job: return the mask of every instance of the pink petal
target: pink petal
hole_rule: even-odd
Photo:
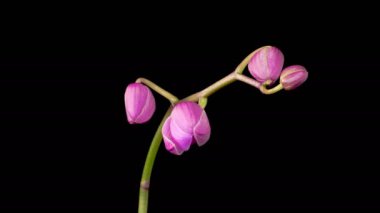
[[[211,132],[211,129],[207,115],[205,112],[204,110],[197,124],[195,125],[194,130],[194,136],[195,140],[199,147],[203,145],[209,140]]]
[[[251,59],[250,64],[249,62],[248,67],[249,71],[252,75],[257,81],[262,82],[266,81],[267,77],[267,63],[266,54],[264,54],[264,49],[267,47],[263,47],[265,48],[261,48],[258,52],[255,53]]]
[[[126,89],[124,97],[127,116],[128,121],[130,124],[139,123],[143,123],[149,120],[152,116],[155,110],[155,101],[153,95],[148,87],[140,83],[130,83]]]
[[[190,147],[194,139],[193,140],[193,135],[188,133],[184,132],[175,121],[176,120],[172,120],[170,126],[170,131],[171,135],[174,140],[173,142],[182,150],[186,151],[189,150]]]
[[[279,78],[283,67],[284,61],[284,56],[282,52],[277,48],[276,47],[272,47],[268,52],[268,57],[267,61],[268,63],[269,77],[272,82],[274,82]]]
[[[299,65],[292,65],[294,66],[290,66],[284,69],[281,75],[280,81],[282,85],[285,90],[290,90],[294,89],[298,87],[306,81],[308,77],[308,73],[304,67]]]
[[[197,123],[198,122],[203,110],[199,105],[193,102],[192,102],[186,101],[188,102],[181,102],[176,105],[173,110],[172,115],[173,120],[174,120],[179,127],[180,128],[185,132],[191,134],[193,134],[193,129],[194,127]]]
[[[282,53],[278,48],[270,46],[266,46],[261,48],[254,54],[249,63],[248,66],[249,71],[255,79],[262,83],[267,80],[271,80],[273,84],[279,77],[284,63],[284,57]]]
[[[153,95],[149,88],[147,88],[147,94],[145,104],[139,115],[136,117],[135,122],[138,123],[144,123],[148,121],[152,116],[154,114],[156,105],[155,104],[155,100]]]
[[[170,152],[173,154],[178,155],[180,155],[185,151],[180,149],[179,148],[174,141],[174,139],[172,138],[170,126],[171,126],[171,122],[172,120],[170,115],[165,122],[162,129],[162,133],[164,141],[165,148]]]

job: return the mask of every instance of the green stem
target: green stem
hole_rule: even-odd
[[[261,86],[260,82],[259,82],[252,78],[250,78],[246,76],[241,74],[237,74],[236,77],[236,79],[240,81],[250,85],[257,88],[260,88],[260,84]]]
[[[247,66],[250,60],[255,53],[261,49],[262,48],[259,48],[248,55],[236,68],[233,73],[230,74],[211,85],[203,90],[187,97],[182,100],[193,101],[197,101],[201,98],[206,98],[222,88],[236,81],[237,80],[247,83],[259,89],[260,83],[253,79],[247,81],[248,77],[245,77],[241,75]]]
[[[206,107],[208,100],[207,98],[203,97],[201,97],[198,102],[199,105],[204,109]]]
[[[178,98],[169,92],[165,90],[156,84],[149,80],[145,78],[138,78],[136,81],[136,83],[142,83],[144,84],[161,95],[167,99],[173,104],[176,104],[174,103],[178,102]]]
[[[147,155],[144,167],[140,184],[139,201],[138,213],[147,213],[148,205],[148,198],[150,182],[150,179],[154,163],[158,150],[162,140],[162,131],[161,131],[164,123],[169,116],[172,110],[172,106],[170,106],[163,118],[154,136]]]
[[[198,101],[202,96],[202,98],[206,98],[222,88],[236,81],[236,72],[235,74],[234,72],[230,74],[221,79],[203,90],[187,97],[184,99],[182,100],[191,101]]]
[[[277,86],[270,89],[265,88],[270,84],[270,81],[266,81],[268,82],[265,82],[261,85],[259,89],[260,89],[260,90],[263,94],[270,95],[275,93],[283,89],[283,88],[282,84],[278,84]]]

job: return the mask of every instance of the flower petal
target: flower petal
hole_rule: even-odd
[[[209,140],[211,132],[211,129],[207,115],[205,111],[204,110],[197,124],[195,125],[194,130],[194,136],[195,140],[199,147],[203,145]]]
[[[279,77],[284,63],[284,56],[282,52],[278,48],[271,46],[265,46],[259,49],[252,57],[248,65],[249,71],[254,78],[258,81],[262,83],[268,80],[271,80],[273,84]]]
[[[143,123],[147,122],[151,118],[155,111],[156,106],[154,97],[152,93],[149,88],[146,88],[147,90],[146,94],[147,93],[146,97],[145,104],[139,115],[135,118],[135,122],[138,123]]]
[[[188,151],[194,139],[193,140],[193,135],[186,132],[182,130],[176,122],[175,120],[172,120],[170,125],[170,129],[171,135],[174,140],[174,141],[178,148],[184,151]]]
[[[173,154],[177,155],[181,155],[183,152],[183,150],[178,149],[178,147],[174,141],[174,139],[172,138],[170,126],[171,126],[171,122],[172,120],[170,115],[165,122],[162,129],[162,133],[165,147],[167,150]]]
[[[153,95],[148,87],[140,83],[132,83],[127,86],[124,96],[125,106],[128,122],[131,124],[137,123],[141,124],[149,120],[152,116],[155,110],[155,101]]]
[[[199,105],[193,102],[185,101],[187,102],[181,102],[177,104],[173,110],[172,114],[172,118],[181,129],[185,132],[189,134],[193,134],[193,129],[194,127],[197,123],[198,122],[203,110]]]
[[[284,69],[281,74],[280,81],[282,85],[285,90],[292,90],[298,87],[306,81],[308,77],[308,73],[304,66],[298,65],[293,65]]]
[[[268,71],[270,70],[269,75],[270,81],[271,79],[273,84],[278,78],[279,78],[283,67],[284,61],[284,56],[283,54],[278,48],[274,47],[270,49],[267,54]]]

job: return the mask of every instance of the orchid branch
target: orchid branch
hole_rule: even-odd
[[[184,152],[189,150],[191,145],[195,143],[199,146],[204,145],[210,138],[211,129],[207,115],[204,109],[207,105],[209,96],[237,80],[259,89],[264,94],[273,94],[281,90],[291,90],[296,88],[302,84],[308,77],[308,73],[304,67],[299,65],[295,65],[282,69],[284,60],[282,52],[277,48],[270,46],[265,46],[254,51],[247,56],[236,68],[233,72],[202,90],[191,95],[181,100],[148,79],[142,78],[138,78],[135,83],[128,85],[125,94],[125,102],[128,120],[131,124],[148,122],[155,110],[155,100],[149,88],[155,91],[170,101],[171,105],[164,116],[154,136],[147,155],[140,184],[139,206],[138,213],[147,213],[148,207],[148,197],[150,184],[150,180],[155,159],[162,140],[163,138],[165,147],[171,154],[180,155]],[[242,74],[247,66],[249,71],[254,78],[248,77]],[[276,81],[280,77],[280,82],[277,86],[270,88],[266,88]]]

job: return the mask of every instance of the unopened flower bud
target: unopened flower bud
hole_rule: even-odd
[[[308,73],[306,69],[302,66],[298,65],[294,65],[286,68],[282,71],[280,79],[280,82],[285,90],[291,90],[296,88],[306,81],[308,77]]]
[[[261,48],[256,51],[252,57],[248,65],[249,71],[254,78],[261,83],[263,83],[269,80],[273,83],[279,78],[284,62],[284,56],[282,52],[278,48],[271,46],[265,46]]]
[[[154,97],[152,93],[148,87],[140,83],[132,83],[127,86],[124,97],[125,103],[126,112],[128,121],[131,124],[139,124],[147,122],[152,116],[155,110],[155,101]]]

